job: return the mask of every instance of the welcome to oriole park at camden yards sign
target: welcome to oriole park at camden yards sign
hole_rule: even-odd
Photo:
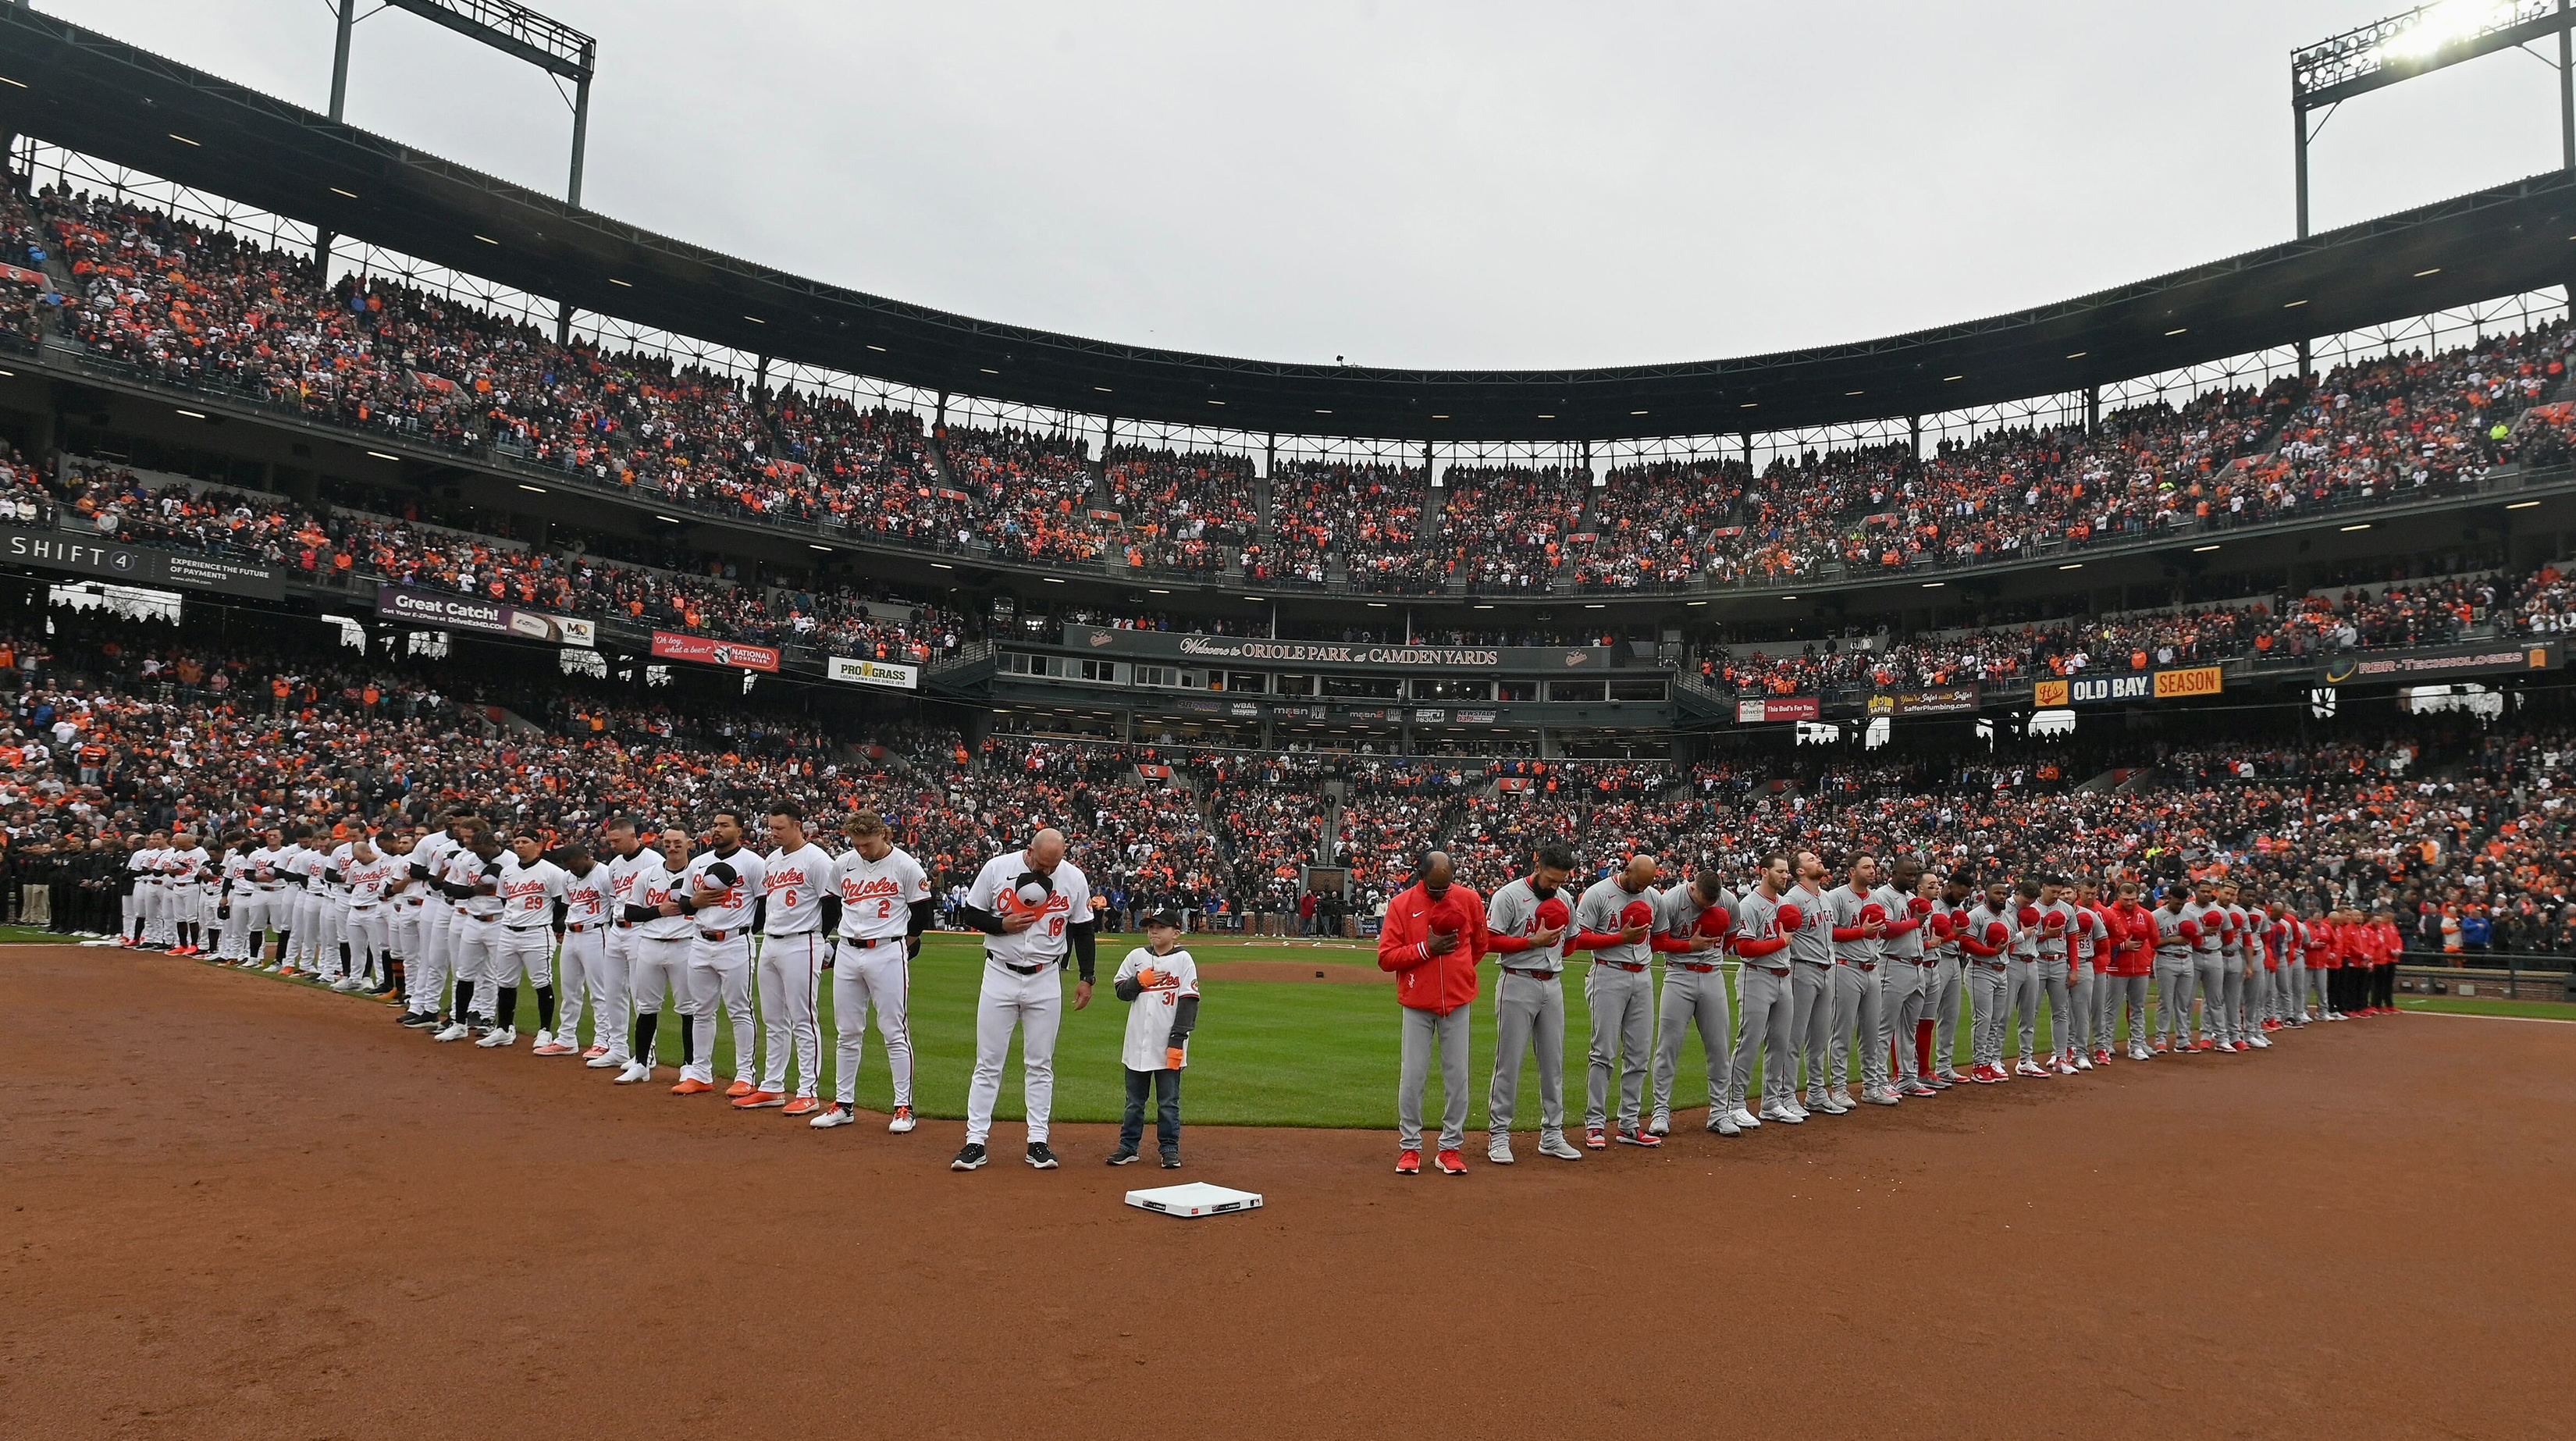
[[[2099,676],[2085,676],[2038,681],[2034,687],[2033,705],[2043,708],[2105,702],[2179,699],[2218,695],[2223,691],[2223,676],[2220,666],[2197,666]]]

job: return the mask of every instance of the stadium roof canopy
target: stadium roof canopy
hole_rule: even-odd
[[[2576,276],[2576,174],[2552,173],[2055,304],[1910,334],[1755,356],[1682,363],[1562,370],[1416,370],[1295,364],[1161,350],[988,322],[825,284],[645,231],[324,117],[23,6],[0,6],[0,123],[68,148],[579,308],[762,355],[944,391],[1128,419],[1294,434],[1444,440],[1577,440],[1757,432],[1939,413],[2083,389],[2561,283]]]

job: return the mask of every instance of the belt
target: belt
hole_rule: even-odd
[[[1668,972],[1675,969],[1698,974],[1709,974],[1718,972],[1722,969],[1719,964],[1678,961],[1668,961],[1666,964]]]
[[[1594,962],[1595,966],[1607,966],[1631,973],[1645,972],[1649,967],[1644,964],[1634,964],[1600,959],[1596,957]]]
[[[624,930],[632,929],[636,923],[623,919],[619,919],[615,923],[615,929]]]
[[[460,918],[486,923],[498,920],[499,916],[495,914],[479,914],[458,910]]]
[[[873,938],[844,936],[839,939],[844,944],[851,945],[861,949],[871,949],[885,946],[901,944],[905,937],[877,937]]]
[[[1506,974],[1522,976],[1526,978],[1542,980],[1555,980],[1559,972],[1553,971],[1505,966],[1501,968]]]
[[[601,923],[589,923],[567,922],[566,929],[568,933],[583,933],[600,927]]]
[[[1033,976],[1051,968],[1046,963],[1024,966],[996,961],[1013,974],[1024,976]]]
[[[699,938],[712,942],[721,942],[744,935],[746,928],[737,927],[729,930],[725,929],[708,930],[700,929],[697,933]]]
[[[2003,971],[2007,969],[2006,963],[1977,957],[1972,963],[1978,967]]]
[[[1923,958],[1899,958],[1923,968],[1937,968],[1941,963],[1941,959],[1936,957],[1925,957]]]
[[[516,933],[523,934],[533,932],[540,932],[550,929],[550,923],[541,923],[536,925],[522,926],[507,926],[504,928]]]
[[[1873,972],[1878,968],[1879,962],[1868,962],[1852,961],[1843,963],[1853,968],[1868,972]]]
[[[1745,964],[1747,968],[1780,977],[1787,977],[1791,970],[1787,967],[1773,967],[1759,964],[1748,960]]]
[[[371,911],[377,908],[379,903],[370,902],[366,903],[350,902],[349,909],[353,912],[360,912]]]
[[[771,941],[787,940],[800,936],[813,936],[818,933],[813,930],[804,930],[785,933],[771,932],[767,933],[767,939]]]
[[[257,882],[256,888],[265,892],[273,892],[281,889],[280,883],[272,882]]]

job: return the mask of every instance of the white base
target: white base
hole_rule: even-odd
[[[1134,1190],[1125,1193],[1125,1201],[1129,1206],[1179,1217],[1202,1217],[1260,1208],[1263,1204],[1262,1195],[1199,1182],[1164,1187]]]

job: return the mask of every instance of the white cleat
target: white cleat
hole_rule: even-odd
[[[585,1061],[585,1067],[596,1069],[624,1069],[633,1064],[631,1058],[621,1053],[612,1051]]]
[[[634,1084],[652,1080],[652,1067],[641,1063],[630,1061],[614,1080],[615,1084]]]
[[[1670,1122],[1669,1113],[1662,1111],[1657,1111],[1652,1115],[1648,1129],[1651,1133],[1658,1136],[1668,1135],[1670,1131]]]
[[[348,993],[370,988],[368,982],[358,977],[348,977],[331,983],[329,988],[337,992]]]
[[[502,1027],[494,1029],[475,1042],[477,1046],[483,1048],[504,1048],[514,1045],[516,1038],[515,1028]]]
[[[1801,1123],[1812,1118],[1812,1112],[1797,1100],[1782,1103],[1782,1107],[1793,1119],[1794,1123]],[[1766,1108],[1764,1113],[1767,1117],[1770,1108]]]
[[[551,1031],[542,1028],[534,1033],[532,1043],[534,1047],[541,1048],[553,1045],[556,1041]]]
[[[434,1033],[432,1039],[439,1042],[453,1042],[467,1039],[471,1032],[464,1023],[451,1021],[446,1027]]]
[[[909,1105],[898,1105],[889,1121],[887,1129],[891,1133],[899,1134],[908,1133],[915,1129],[916,1121]]]
[[[1583,1160],[1583,1153],[1570,1142],[1561,1132],[1542,1134],[1539,1150],[1541,1154],[1556,1159],[1578,1161]]]
[[[848,1106],[833,1104],[812,1118],[808,1124],[815,1129],[829,1129],[852,1124],[856,1117]]]
[[[1786,1124],[1802,1124],[1807,1117],[1806,1113],[1781,1105],[1773,1105],[1764,1107],[1759,1118],[1764,1121]]]
[[[1488,1160],[1491,1165],[1513,1165],[1515,1160],[1508,1138],[1503,1136],[1496,1136],[1489,1141],[1488,1152]]]
[[[1748,1107],[1738,1106],[1728,1112],[1725,1119],[1729,1121],[1741,1131],[1747,1131],[1759,1128],[1762,1122]]]
[[[1900,1104],[1901,1099],[1892,1089],[1881,1087],[1866,1090],[1862,1098],[1868,1104],[1883,1106],[1895,1106]]]
[[[1828,1099],[1831,1106],[1841,1108],[1837,1113],[1846,1112],[1854,1108],[1854,1101],[1852,1096],[1847,1090],[1838,1088],[1829,1092]]]

